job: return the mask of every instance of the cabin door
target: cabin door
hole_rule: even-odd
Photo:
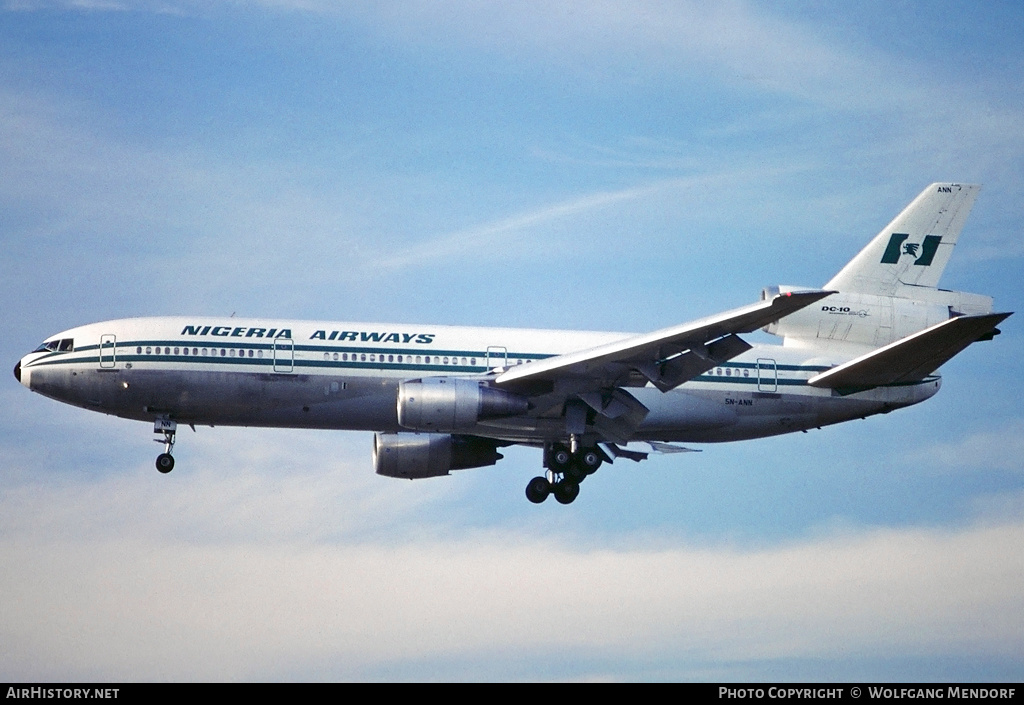
[[[294,341],[290,338],[275,338],[273,346],[273,371],[281,373],[291,373],[294,368]]]
[[[99,352],[99,368],[112,369],[116,366],[116,336],[113,334],[103,334],[100,339]]]
[[[758,390],[764,392],[769,392],[773,393],[777,391],[777,367],[775,359],[763,358],[757,358]]]
[[[491,369],[498,367],[507,367],[507,348],[499,346],[488,346],[486,352],[486,368]]]

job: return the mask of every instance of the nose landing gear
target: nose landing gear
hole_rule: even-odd
[[[157,456],[155,465],[157,470],[164,474],[171,472],[174,466],[174,459],[171,453],[175,442],[176,430],[176,422],[165,418],[157,418],[154,423],[154,434],[162,434],[162,438],[153,438],[155,442],[164,443],[164,452]]]

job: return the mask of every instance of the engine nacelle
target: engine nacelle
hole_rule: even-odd
[[[479,380],[463,378],[430,377],[400,382],[397,400],[398,423],[403,427],[416,430],[432,432],[446,432],[471,429],[480,420],[520,415],[529,409],[527,398],[489,386]]]
[[[448,475],[450,470],[463,469],[493,465],[503,457],[497,450],[497,443],[487,439],[469,436],[454,436],[445,434],[391,433],[377,433],[374,438],[373,461],[376,473],[384,476],[408,479],[416,479]]]

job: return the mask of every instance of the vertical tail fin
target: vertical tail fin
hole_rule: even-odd
[[[953,251],[954,246],[979,191],[981,185],[946,183],[936,183],[929,186],[910,204],[831,280],[823,288],[842,292],[915,298],[914,289],[936,287]]]
[[[767,332],[785,337],[788,344],[812,344],[821,349],[883,347],[955,317],[963,315],[983,316],[992,313],[993,300],[989,297],[965,292],[940,290],[937,286],[980,188],[971,184],[936,183],[929,186],[822,288],[837,292],[817,306],[802,309],[766,327]],[[782,287],[765,290],[764,297],[778,290]]]

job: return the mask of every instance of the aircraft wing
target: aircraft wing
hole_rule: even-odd
[[[850,393],[882,385],[921,380],[971,344],[993,333],[995,326],[1011,314],[1007,313],[965,315],[949,319],[817,375],[808,380],[808,384],[815,387],[832,388]]]
[[[526,389],[533,387],[580,392],[620,386],[643,386],[649,381],[662,391],[668,391],[751,348],[737,334],[751,332],[830,295],[832,291],[808,291],[781,294],[773,298],[713,316],[646,334],[638,335],[596,347],[517,366],[496,376],[495,383],[505,388]]]

